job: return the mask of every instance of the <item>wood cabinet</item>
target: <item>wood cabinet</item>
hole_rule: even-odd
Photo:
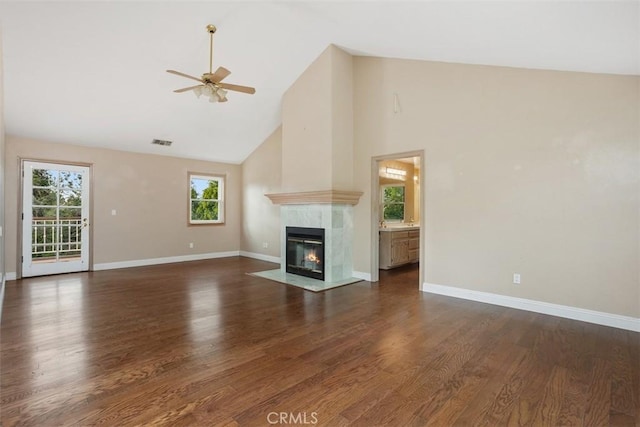
[[[419,229],[413,229],[411,230],[386,230],[378,232],[380,236],[379,249],[379,268],[384,269],[389,269],[405,264],[419,261],[419,252],[420,233]]]

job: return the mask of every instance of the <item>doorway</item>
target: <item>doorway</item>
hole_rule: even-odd
[[[372,158],[372,204],[371,231],[372,251],[371,255],[372,281],[378,281],[382,272],[386,276],[400,274],[416,282],[419,289],[424,280],[424,248],[425,244],[424,217],[424,162],[423,151],[415,151],[376,157]]]
[[[90,231],[89,227],[90,209],[90,170],[89,166],[29,161],[24,160],[22,164],[23,187],[22,196],[22,246],[21,269],[22,277],[26,277],[84,271],[89,271]]]

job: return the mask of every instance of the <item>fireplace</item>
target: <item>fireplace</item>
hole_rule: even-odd
[[[325,230],[321,228],[293,227],[286,226],[286,272],[309,277],[315,279],[324,281],[325,277],[324,257],[325,253],[324,243],[325,241]]]
[[[317,278],[319,283],[314,283],[320,287],[329,288],[338,283],[345,283],[353,279],[353,256],[352,252],[354,215],[353,208],[357,203],[362,193],[356,191],[329,190],[325,191],[311,191],[292,193],[265,194],[273,203],[281,205],[281,243],[280,272],[284,276],[288,273],[301,274],[300,264],[294,262],[298,249],[290,251],[290,243],[288,239],[288,231],[297,229],[302,231],[295,233],[312,237],[308,240],[321,241],[323,250],[320,254],[322,267],[319,274],[314,272],[312,277]],[[319,231],[309,235],[308,231],[313,227]],[[298,264],[298,268],[290,268]]]

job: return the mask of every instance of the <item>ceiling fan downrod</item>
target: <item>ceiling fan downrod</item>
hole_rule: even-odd
[[[216,27],[212,24],[208,24],[206,28],[210,35],[210,63],[209,74],[212,74],[212,69],[213,49],[213,36],[216,31]]]

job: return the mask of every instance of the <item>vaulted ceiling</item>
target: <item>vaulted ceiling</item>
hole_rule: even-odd
[[[639,75],[640,71],[640,9],[638,1],[549,1],[299,2],[260,1],[256,2],[5,2],[0,2],[0,15],[4,60],[5,127],[8,134],[50,141],[235,163],[242,162],[279,124],[282,94],[329,44],[334,44],[357,56],[361,55],[558,70]],[[197,99],[191,92],[176,94],[172,90],[191,85],[191,81],[165,72],[172,68],[196,76],[208,71],[209,39],[205,26],[215,24],[214,68],[223,65],[233,73],[224,81],[256,87],[256,95],[229,92],[227,103],[209,103],[205,98]],[[150,143],[155,138],[174,141],[172,147],[158,147]]]

